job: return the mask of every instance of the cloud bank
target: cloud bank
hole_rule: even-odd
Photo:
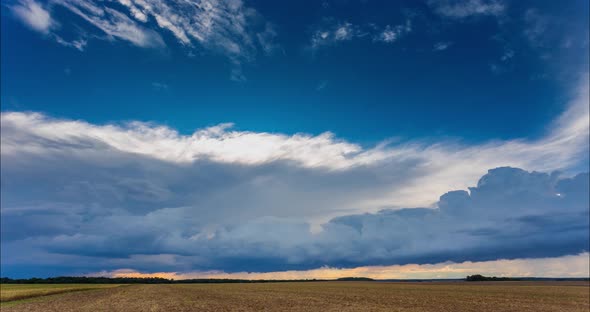
[[[588,83],[586,75],[565,111],[540,139],[500,141],[469,145],[449,141],[385,143],[368,149],[326,133],[321,135],[264,133],[232,130],[227,124],[199,130],[191,135],[182,135],[167,127],[144,123],[95,125],[82,121],[54,119],[37,113],[3,112],[1,118],[1,150],[2,258],[3,272],[18,272],[19,268],[46,266],[84,272],[130,268],[145,271],[193,271],[197,270],[252,271],[301,270],[325,266],[350,267],[415,263],[419,264],[560,256],[588,251],[588,173],[570,174],[588,160]],[[532,172],[565,170],[565,174]]]
[[[552,258],[522,259],[456,263],[450,262],[422,265],[411,264],[405,265],[381,266],[370,266],[351,268],[334,268],[326,267],[303,271],[285,271],[260,273],[256,272],[244,272],[228,273],[215,271],[201,272],[189,272],[185,273],[169,272],[143,273],[127,269],[121,269],[110,272],[99,272],[91,275],[98,276],[121,277],[157,277],[171,279],[199,279],[204,278],[266,280],[311,279],[334,279],[346,277],[367,277],[375,279],[434,279],[463,278],[468,275],[481,274],[488,276],[509,277],[579,277],[590,276],[590,265],[588,252],[583,254]]]

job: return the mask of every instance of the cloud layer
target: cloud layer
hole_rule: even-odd
[[[173,168],[185,168],[203,162],[222,167],[235,167],[245,171],[268,167],[286,168],[307,174],[343,178],[354,174],[354,189],[371,192],[371,196],[359,196],[364,199],[349,203],[357,209],[384,206],[420,206],[434,204],[437,195],[452,189],[466,189],[491,167],[509,166],[544,171],[563,170],[581,164],[587,159],[589,130],[588,109],[588,74],[581,79],[563,114],[558,117],[548,129],[546,135],[534,140],[494,141],[471,145],[449,140],[433,143],[417,140],[400,143],[386,142],[371,148],[363,148],[357,144],[336,138],[329,132],[315,136],[306,134],[287,135],[283,134],[232,130],[230,123],[199,130],[190,135],[182,135],[170,128],[147,123],[133,122],[121,125],[95,125],[80,121],[53,119],[38,113],[2,113],[2,155],[7,158],[22,159],[58,159],[65,157],[93,167],[95,159],[110,159],[115,167],[119,158],[137,158],[145,162],[152,162]],[[379,196],[372,193],[378,188]],[[335,186],[341,183],[328,183]]]
[[[339,267],[494,260],[499,258],[552,257],[588,251],[588,174],[539,173],[525,170],[570,172],[588,159],[588,86],[586,74],[567,109],[540,139],[500,141],[469,145],[449,141],[386,143],[368,149],[326,133],[321,135],[261,133],[231,130],[230,125],[218,125],[184,136],[167,127],[144,123],[95,125],[80,121],[55,119],[36,113],[4,112],[1,117],[2,271],[12,272],[24,266],[48,266],[56,270],[64,262],[69,270],[84,272],[130,268],[146,271],[186,271],[218,269],[228,271],[267,271],[316,268],[326,265]]]
[[[468,275],[481,274],[488,276],[525,277],[585,277],[590,276],[590,265],[588,252],[583,254],[552,258],[522,259],[456,263],[450,262],[422,265],[411,264],[405,265],[381,266],[370,266],[351,268],[334,268],[326,267],[302,271],[285,271],[260,273],[256,272],[244,272],[228,273],[216,271],[200,272],[188,272],[184,273],[170,272],[143,273],[127,269],[122,269],[109,272],[102,272],[91,274],[98,276],[123,277],[158,277],[170,279],[191,279],[208,278],[265,280],[274,279],[280,280],[295,279],[332,279],[355,276],[379,279],[432,279],[463,278]]]
[[[588,251],[589,177],[588,173],[569,178],[505,167],[491,170],[470,191],[455,191],[444,194],[434,208],[388,209],[373,213],[345,215],[331,219],[316,233],[311,232],[309,223],[290,216],[303,212],[248,206],[249,196],[258,198],[260,194],[241,193],[238,199],[230,190],[239,186],[222,184],[229,192],[204,189],[206,183],[193,183],[187,186],[198,197],[206,197],[202,203],[195,199],[192,206],[161,207],[173,206],[173,201],[187,202],[187,198],[167,198],[169,191],[129,176],[110,185],[85,180],[65,183],[59,178],[44,177],[55,186],[52,190],[61,201],[25,203],[24,198],[47,198],[48,187],[38,182],[28,189],[19,183],[33,182],[25,177],[23,182],[11,170],[3,171],[2,244],[4,269],[10,272],[10,266],[27,264],[57,266],[65,261],[70,270],[94,271],[127,267],[145,271],[196,270],[252,271],[301,270],[324,266],[349,267],[414,263],[418,264],[546,257],[555,257]],[[215,207],[209,198],[216,194],[229,197],[234,207]],[[107,174],[91,168],[86,168],[94,175]],[[190,176],[197,181],[203,178],[192,171]],[[77,164],[69,163],[73,170],[82,170]],[[157,176],[171,172],[152,172]],[[199,165],[199,171],[208,169]],[[273,213],[285,216],[267,216]]]

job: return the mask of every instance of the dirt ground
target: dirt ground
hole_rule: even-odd
[[[17,301],[1,307],[3,312],[16,311],[280,311],[476,311],[580,311],[588,312],[590,308],[590,288],[588,282],[515,282],[469,283],[464,282],[446,283],[397,283],[375,282],[307,282],[300,283],[228,284],[188,284],[128,285],[114,288],[67,293]]]

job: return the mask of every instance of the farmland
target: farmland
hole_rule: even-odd
[[[6,302],[15,301],[24,299],[70,292],[106,288],[120,286],[118,285],[85,284],[2,284],[0,287],[0,302]]]
[[[13,301],[3,304],[2,311],[236,311],[258,311],[262,310],[303,311],[486,311],[588,311],[590,303],[588,282],[496,282],[468,283],[464,282],[400,283],[372,282],[308,282],[302,283],[208,284],[186,284],[130,285],[122,287],[110,287],[106,285],[92,285],[106,288],[97,290],[69,292],[29,299]],[[39,290],[45,287],[60,289],[71,287],[87,287],[78,285],[33,285],[32,289]],[[25,288],[31,285],[15,285]],[[4,299],[5,285],[2,288]]]

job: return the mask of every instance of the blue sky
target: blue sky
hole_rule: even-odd
[[[173,1],[14,0],[2,2],[1,39],[2,181],[2,275],[19,277],[106,272],[177,272],[182,273],[307,270],[324,267],[345,268],[454,262],[583,256],[588,252],[588,99],[588,1],[429,0],[425,1]],[[578,271],[554,273],[545,266],[534,274],[580,275]]]
[[[256,41],[245,56],[232,56],[222,48],[200,46],[196,39],[185,45],[169,31],[160,29],[151,18],[141,27],[156,29],[163,43],[153,48],[142,48],[122,38],[103,40],[92,37],[106,35],[57,2],[47,4],[55,24],[49,31],[71,41],[84,40],[83,52],[73,48],[66,49],[50,35],[32,31],[15,18],[9,2],[3,6],[2,95],[3,110],[25,110],[40,111],[56,117],[78,118],[98,123],[126,120],[152,121],[167,124],[185,133],[192,133],[195,129],[223,122],[234,122],[239,129],[288,133],[303,132],[317,134],[327,131],[358,141],[376,142],[392,137],[451,136],[470,141],[527,137],[541,134],[546,124],[563,109],[565,101],[563,93],[574,70],[587,63],[587,57],[578,51],[584,48],[585,3],[578,1],[558,6],[536,2],[527,7],[519,4],[502,5],[502,12],[492,12],[463,17],[440,16],[427,4],[414,2],[384,3],[345,1],[325,4],[317,1],[275,4],[265,1],[244,4],[261,15],[252,19],[252,40],[271,26],[269,53]],[[544,26],[547,38],[539,38],[527,33],[527,27],[535,27],[523,17],[529,9],[546,19],[552,18],[567,36],[554,35],[553,25]],[[311,47],[314,32],[335,29],[348,23],[351,32],[359,32],[350,38]],[[394,28],[407,23],[410,29],[391,42],[374,39],[388,27]],[[240,83],[229,79],[237,61],[245,81]],[[548,41],[539,47],[530,40]],[[111,3],[112,7],[125,11],[121,4]],[[559,47],[570,39],[570,47]]]

